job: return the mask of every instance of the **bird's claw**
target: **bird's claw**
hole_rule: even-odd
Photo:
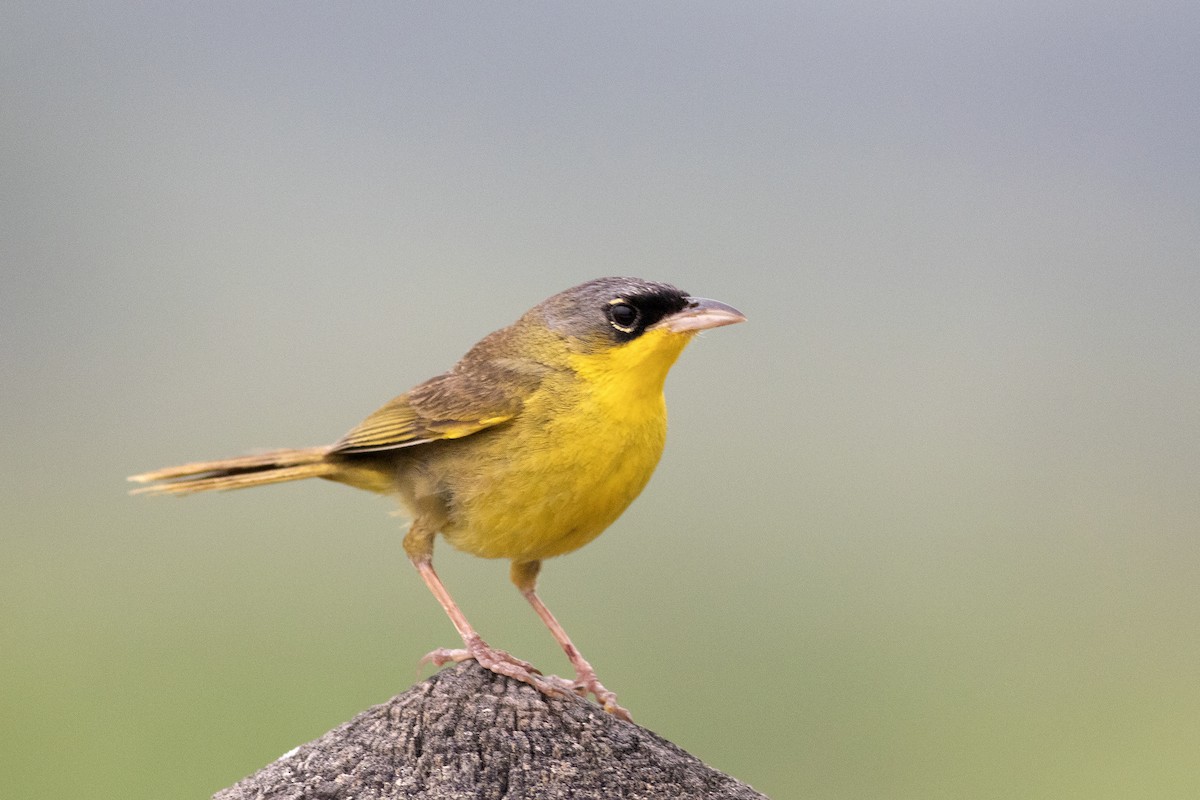
[[[574,694],[584,698],[591,693],[606,712],[626,721],[633,722],[629,712],[618,704],[616,694],[604,687],[590,668],[579,669],[574,681],[554,675],[545,676],[533,665],[506,652],[492,647],[479,638],[467,640],[465,649],[438,648],[426,654],[421,660],[420,664],[431,664],[439,667],[451,662],[456,663],[473,659],[483,667],[493,672],[528,684],[547,696],[561,698]]]
[[[530,663],[515,657],[504,651],[489,646],[481,639],[474,639],[467,642],[467,647],[458,649],[438,648],[426,654],[421,660],[421,664],[431,664],[441,666],[451,662],[457,663],[472,659],[490,671],[528,684],[544,694],[553,697],[562,697],[567,694],[559,684],[543,676],[541,672]]]
[[[572,692],[577,695],[586,698],[589,694],[593,695],[604,710],[616,717],[632,723],[631,713],[617,703],[617,695],[602,685],[594,673],[589,670],[578,673],[576,679],[572,681],[558,676],[546,676],[545,680],[553,682],[563,690]]]

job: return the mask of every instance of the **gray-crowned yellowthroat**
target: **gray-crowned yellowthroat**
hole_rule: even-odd
[[[630,278],[600,278],[545,299],[512,324],[483,338],[451,369],[385,404],[333,445],[181,465],[134,476],[129,480],[150,484],[135,493],[178,494],[233,489],[318,477],[397,496],[413,520],[403,542],[407,554],[463,639],[464,649],[432,651],[426,658],[438,664],[472,658],[490,670],[528,683],[553,696],[567,688],[594,695],[608,712],[628,718],[534,590],[542,560],[578,549],[606,529],[644,488],[661,456],[667,424],[663,385],[672,364],[697,331],[745,321],[743,314],[721,302],[693,297],[670,285]],[[543,676],[531,665],[485,643],[454,602],[432,567],[433,540],[439,531],[456,548],[481,557],[510,559],[512,580],[554,636],[576,670],[575,682]]]

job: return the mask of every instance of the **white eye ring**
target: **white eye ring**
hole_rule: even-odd
[[[620,297],[609,302],[607,313],[610,324],[617,330],[623,333],[633,333],[641,320],[641,312],[627,301]]]

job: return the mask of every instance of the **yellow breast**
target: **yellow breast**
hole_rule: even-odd
[[[631,342],[598,354],[571,356],[571,370],[547,380],[526,402],[524,411],[510,423],[447,444],[448,461],[438,468],[442,478],[455,475],[447,500],[448,520],[442,532],[453,546],[482,557],[539,560],[572,551],[592,540],[613,522],[644,488],[659,460],[665,440],[667,420],[662,388],[667,372],[691,336],[652,331]]]

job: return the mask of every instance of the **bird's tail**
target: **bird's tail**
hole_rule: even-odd
[[[315,477],[328,477],[338,472],[338,467],[326,459],[330,447],[317,447],[302,449],[281,450],[261,454],[213,461],[192,463],[131,476],[130,481],[149,485],[132,490],[130,494],[170,494],[181,495],[213,490],[230,490]]]

